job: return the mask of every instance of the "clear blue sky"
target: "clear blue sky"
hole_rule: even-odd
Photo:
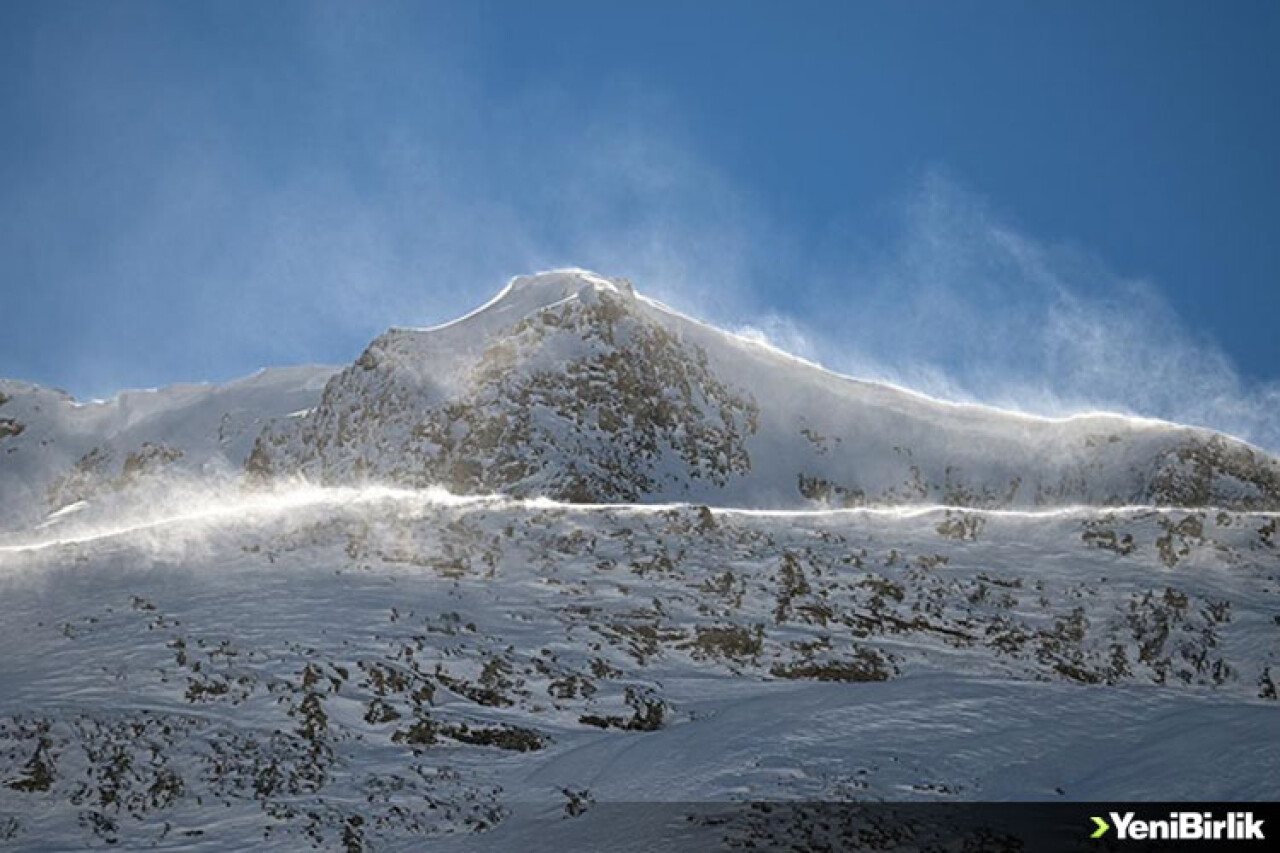
[[[384,326],[443,322],[490,296],[507,276],[541,267],[576,264],[626,276],[675,305],[732,325],[750,326],[837,367],[915,381],[937,391],[1044,408],[1100,404],[1204,421],[1267,437],[1280,363],[1280,6],[1273,2],[736,2],[587,2],[387,4],[12,2],[0,5],[0,372],[92,395],[183,380],[224,379],[276,362],[347,362]],[[1149,390],[1189,374],[1195,384],[1165,394]],[[1131,362],[1124,379],[1107,370]]]

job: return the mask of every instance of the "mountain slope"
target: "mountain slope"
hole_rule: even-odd
[[[444,327],[386,332],[350,367],[269,371],[223,386],[180,386],[87,405],[20,382],[0,385],[0,847],[299,850],[823,849],[816,826],[875,849],[990,849],[983,826],[867,839],[856,811],[836,809],[817,821],[806,803],[890,800],[1274,800],[1280,793],[1276,706],[1280,661],[1278,463],[1254,448],[1208,431],[1109,415],[1049,420],[939,402],[895,388],[847,379],[680,316],[616,281],[570,270],[517,279],[488,305]],[[1045,849],[1015,836],[1008,849]]]
[[[235,499],[227,494],[201,512],[177,505],[168,523],[83,531],[81,517],[61,517],[28,544],[0,545],[0,843],[26,848],[321,849],[767,849],[756,823],[706,822],[696,838],[657,844],[707,801],[1274,799],[1280,792],[1275,683],[1280,676],[1276,517],[1253,513],[1083,509],[1045,512],[874,510],[777,514],[687,506],[591,507],[443,497],[418,490],[314,490]]]
[[[34,523],[50,512],[90,497],[158,477],[216,478],[237,476],[265,423],[314,406],[334,367],[306,366],[272,369],[220,385],[197,384],[177,385],[151,391],[126,391],[109,400],[81,404],[65,393],[10,380],[0,380],[0,529]]]
[[[696,500],[725,505],[800,508],[824,505],[939,503],[968,506],[1121,505],[1140,504],[1280,508],[1280,463],[1252,446],[1209,431],[1109,414],[1052,420],[936,401],[896,388],[841,377],[768,348],[690,320],[636,294],[628,283],[572,270],[517,278],[489,304],[456,322],[427,330],[394,329],[375,340],[356,362],[335,377],[312,412],[264,431],[247,462],[254,473],[267,478],[300,474],[327,483],[385,481],[418,486],[438,484],[463,493],[499,492],[589,502]]]

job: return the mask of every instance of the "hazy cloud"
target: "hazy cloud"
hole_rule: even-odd
[[[47,85],[74,136],[66,163],[14,183],[11,191],[30,216],[0,228],[0,250],[62,288],[47,304],[99,299],[97,324],[62,343],[30,340],[25,350],[56,345],[79,393],[103,394],[128,385],[234,376],[267,364],[350,359],[373,336],[389,325],[429,325],[453,318],[488,299],[511,275],[563,265],[631,277],[639,288],[680,310],[734,328],[842,372],[904,384],[937,395],[1053,414],[1105,408],[1210,425],[1280,450],[1277,387],[1247,384],[1225,353],[1171,310],[1155,282],[1129,281],[1083,249],[1025,234],[975,192],[939,172],[927,173],[897,201],[888,200],[876,239],[834,226],[818,239],[789,224],[695,149],[677,107],[642,81],[606,74],[589,93],[566,92],[547,79],[492,92],[466,49],[467,11],[433,25],[427,44],[351,4],[299,6],[305,27],[290,29],[297,81],[284,104],[249,71],[232,73],[216,87],[196,71],[171,81],[134,56],[129,22],[99,29],[82,54],[63,55]],[[76,216],[89,218],[93,240],[71,248],[58,242]]]
[[[895,382],[950,399],[977,401],[1049,415],[1106,409],[1220,428],[1272,449],[1280,448],[1280,390],[1274,385],[1249,385],[1217,343],[1200,335],[1171,309],[1155,283],[1122,278],[1081,248],[1042,242],[1007,223],[981,197],[938,173],[930,173],[896,207],[896,237],[881,247],[817,262],[827,270],[814,273],[829,301],[824,321],[805,331],[791,323],[761,325],[779,346],[804,346],[812,357],[839,371]]]

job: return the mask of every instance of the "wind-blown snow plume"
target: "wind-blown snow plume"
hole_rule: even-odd
[[[801,276],[822,304],[810,323],[776,312],[727,318],[732,325],[784,349],[849,374],[889,381],[946,399],[981,402],[1038,414],[1061,415],[1095,411],[1115,411],[1210,427],[1233,434],[1273,451],[1280,447],[1280,385],[1247,380],[1217,343],[1196,331],[1172,309],[1155,282],[1122,276],[1080,247],[1046,242],[1024,232],[994,211],[987,201],[941,173],[929,173],[897,204],[888,244],[870,248],[851,237],[848,253],[808,258],[809,271]],[[715,319],[737,310],[731,299],[711,311]]]
[[[327,488],[301,481],[281,482],[266,488],[252,488],[233,481],[208,482],[186,477],[171,476],[99,500],[77,502],[51,514],[46,521],[29,530],[0,534],[0,561],[24,562],[24,558],[69,547],[119,542],[154,559],[188,558],[206,552],[209,538],[224,530],[244,532],[285,519],[292,525],[303,525],[339,514],[377,513],[396,518],[420,515],[428,509],[474,505],[504,505],[512,502],[503,496],[457,496],[439,488],[411,490],[382,486]]]
[[[221,529],[241,533],[281,521],[300,528],[312,520],[332,520],[340,516],[387,517],[404,522],[441,508],[515,510],[552,510],[569,514],[651,515],[690,511],[748,518],[827,520],[869,518],[896,520],[934,518],[944,522],[953,515],[1032,520],[1092,518],[1098,514],[1097,506],[1072,505],[1038,509],[985,509],[942,504],[805,509],[759,509],[667,503],[574,503],[543,498],[519,499],[501,494],[459,496],[439,487],[411,489],[384,486],[328,487],[300,481],[263,489],[227,488],[216,490],[191,486],[184,490],[167,489],[164,504],[155,504],[156,492],[98,508],[76,503],[58,512],[33,530],[0,535],[0,564],[63,549],[119,542],[153,559],[174,558],[202,551],[207,539]],[[1203,509],[1134,504],[1107,508],[1114,514],[1176,517]],[[1280,512],[1253,511],[1249,517],[1261,519],[1279,518]]]

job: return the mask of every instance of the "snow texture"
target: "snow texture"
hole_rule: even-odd
[[[1270,799],[1280,798],[1280,524],[1276,460],[1225,435],[1105,414],[1055,421],[948,403],[840,376],[673,313],[620,282],[576,270],[517,278],[488,305],[444,327],[386,332],[351,367],[274,369],[222,386],[182,386],[86,404],[21,382],[0,382],[0,843],[34,851],[105,845],[175,849],[650,849],[655,816],[642,805],[668,803],[669,850],[764,843],[752,827],[685,820],[689,804],[752,801]]]

